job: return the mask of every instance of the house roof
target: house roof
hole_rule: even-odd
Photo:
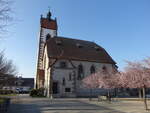
[[[22,82],[20,86],[30,86],[32,89],[34,86],[34,78],[21,78],[21,80]]]
[[[41,18],[41,27],[44,28],[48,29],[57,30],[57,21],[55,20],[50,19],[50,20],[47,18]]]
[[[87,61],[96,62],[105,63],[116,64],[116,63],[111,57],[105,50],[105,49],[93,42],[81,40],[68,38],[60,37],[56,36],[58,37],[50,38],[46,43],[48,53],[48,57],[50,58],[65,59],[74,60]]]

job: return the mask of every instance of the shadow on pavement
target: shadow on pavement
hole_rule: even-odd
[[[50,111],[48,112],[53,111],[70,111],[68,110],[75,111],[92,111],[90,112],[94,111],[93,113],[95,113],[95,111],[97,112],[107,111],[107,113],[109,112],[110,113],[126,113],[124,112],[118,111],[110,108],[96,105],[85,102],[78,100],[56,100],[50,101],[50,99],[48,103],[50,104],[45,105],[47,104],[43,105],[45,104],[39,106],[42,111],[46,112]]]
[[[7,113],[126,113],[110,108],[106,107],[108,106],[103,106],[92,104],[87,101],[85,101],[77,99],[57,99],[51,100],[47,98],[33,98],[26,96],[20,96],[20,98],[18,99],[13,99],[16,101],[13,101],[9,108]]]

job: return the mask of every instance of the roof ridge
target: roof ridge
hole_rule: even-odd
[[[96,43],[88,40],[85,40],[73,38],[60,36],[56,36],[53,38],[60,38],[61,40],[61,38],[73,40],[83,41],[85,42]]]

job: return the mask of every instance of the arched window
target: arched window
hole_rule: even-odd
[[[46,36],[46,41],[51,37],[50,33],[49,35],[48,33]]]
[[[95,73],[95,66],[92,65],[90,69],[91,74]]]
[[[78,67],[78,75],[77,79],[80,80],[84,77],[83,68],[84,67],[80,64]]]

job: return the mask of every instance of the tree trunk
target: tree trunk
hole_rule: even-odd
[[[142,94],[141,90],[142,92],[141,88],[138,89],[139,93],[139,98],[142,98]]]
[[[89,100],[92,101],[92,87],[90,90],[90,96]]]
[[[145,92],[145,87],[143,87],[143,99],[146,111],[147,110],[148,110],[147,102]]]
[[[108,93],[107,98],[109,102],[111,102],[111,98],[109,89],[108,88]]]
[[[116,97],[118,92],[118,88],[115,88],[114,91],[114,96]]]

